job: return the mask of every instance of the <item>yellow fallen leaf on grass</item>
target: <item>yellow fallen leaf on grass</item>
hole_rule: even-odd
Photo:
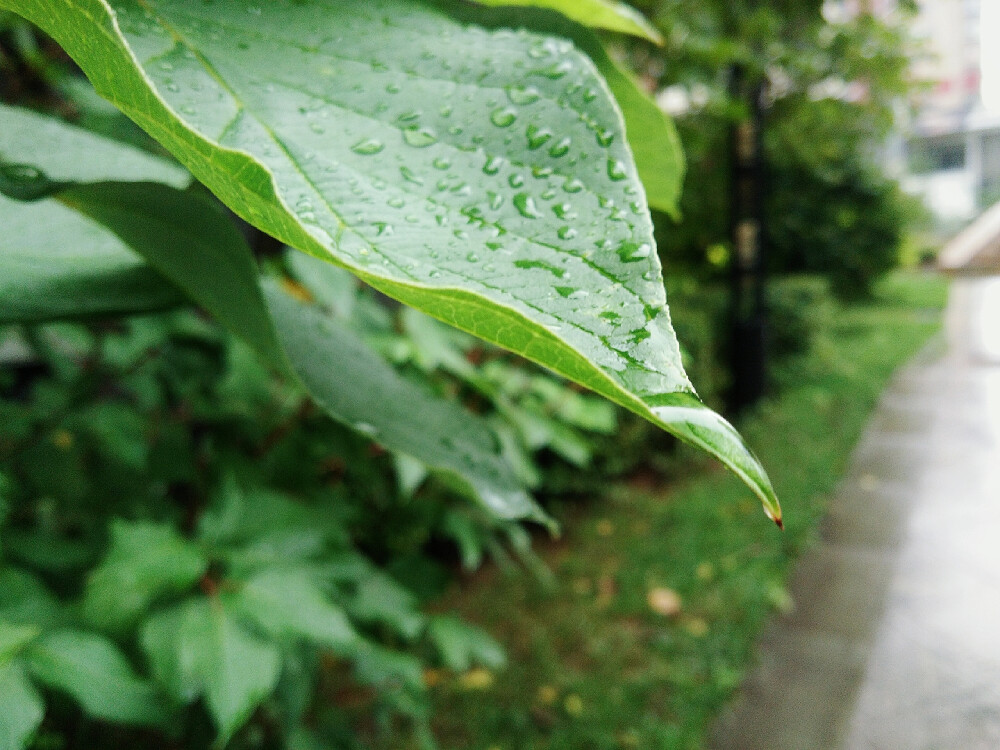
[[[647,596],[647,601],[650,609],[659,614],[666,617],[671,617],[677,615],[682,610],[682,601],[680,596],[672,589],[665,587],[657,587],[649,590]]]
[[[485,668],[477,667],[469,670],[458,677],[458,683],[461,688],[469,691],[482,690],[486,690],[493,684],[494,678],[492,672]]]

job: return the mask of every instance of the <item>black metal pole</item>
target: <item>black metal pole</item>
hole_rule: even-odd
[[[743,67],[736,65],[731,69],[730,92],[734,101],[745,101],[749,107],[747,116],[732,126],[730,140],[731,169],[730,188],[730,235],[732,247],[731,270],[731,363],[732,383],[728,401],[730,412],[736,414],[753,405],[765,394],[767,383],[766,344],[767,334],[765,274],[765,230],[763,213],[764,161],[762,153],[763,87],[762,83],[748,84]]]

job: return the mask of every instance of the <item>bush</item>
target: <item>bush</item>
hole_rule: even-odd
[[[782,187],[770,195],[769,214],[781,220],[773,221],[769,228],[769,264],[773,269],[793,273],[818,273],[828,277],[833,292],[844,298],[869,298],[875,282],[898,264],[900,249],[906,224],[903,198],[896,183],[875,173],[871,168],[851,161],[826,174],[799,164],[776,164],[771,179]]]

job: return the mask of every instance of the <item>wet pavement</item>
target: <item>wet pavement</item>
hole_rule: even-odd
[[[894,378],[858,446],[823,527],[819,544],[801,560],[791,585],[796,611],[773,622],[764,635],[759,663],[739,697],[715,727],[713,747],[718,750],[990,750],[1000,749],[1000,278],[958,280],[953,285],[945,339],[932,346]]]

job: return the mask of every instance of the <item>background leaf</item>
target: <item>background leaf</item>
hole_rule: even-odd
[[[184,605],[156,616],[147,625],[143,634],[143,644],[158,679],[169,686],[178,698],[188,701],[202,694],[219,732],[218,745],[224,745],[238,728],[244,724],[254,710],[273,690],[278,680],[280,665],[278,650],[275,646],[248,633],[216,601],[192,600]]]
[[[68,693],[92,716],[110,721],[149,725],[162,725],[169,717],[169,712],[151,684],[137,677],[120,651],[108,640],[95,634],[71,630],[59,630],[46,635],[32,647],[27,659],[32,675],[45,685]]]
[[[503,649],[496,641],[484,632],[454,617],[448,616],[434,616],[428,625],[428,635],[440,652],[442,660],[446,666],[455,671],[465,671],[476,664],[495,669],[502,667],[506,661]]]
[[[4,273],[0,275],[0,323],[50,320],[55,318],[156,310],[176,305],[183,299],[179,291],[161,277],[147,272],[141,260],[125,250],[121,241],[101,227],[53,199],[23,205],[0,194],[0,254],[3,258]],[[134,149],[91,134],[30,111],[0,104],[0,162],[9,166],[27,161],[54,180],[157,180],[181,188],[190,181],[190,175],[182,168]]]
[[[116,631],[130,626],[158,596],[172,592],[180,592],[192,587],[205,571],[207,562],[198,549],[184,539],[170,526],[141,522],[131,523],[119,521],[111,523],[111,543],[109,552],[100,565],[93,570],[87,582],[83,603],[84,617],[96,627]]]
[[[20,663],[7,663],[0,666],[0,747],[12,750],[19,750],[27,746],[29,739],[43,718],[44,712],[44,703],[25,675]]]
[[[625,33],[643,37],[657,44],[663,44],[663,38],[653,25],[640,13],[625,3],[612,0],[474,0],[481,4],[491,6],[506,6],[535,7],[556,10],[571,19],[586,26]]]
[[[343,653],[355,643],[357,636],[342,609],[330,601],[305,570],[278,567],[263,571],[245,583],[230,601],[234,609],[249,618],[274,638],[297,640],[303,639]]]

